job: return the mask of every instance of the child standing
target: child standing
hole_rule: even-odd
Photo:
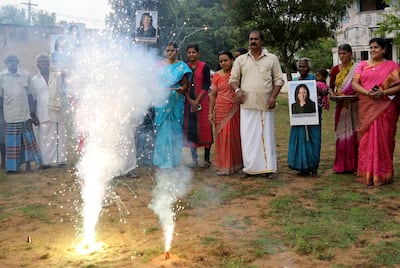
[[[316,73],[316,82],[318,94],[318,101],[319,107],[326,109],[329,109],[328,87],[328,86],[326,82],[328,76],[328,72],[327,70],[322,68],[323,69],[319,69]]]

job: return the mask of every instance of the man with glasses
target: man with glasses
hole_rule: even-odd
[[[264,42],[263,34],[259,31],[252,31],[249,35],[249,45],[250,51],[235,60],[231,73],[230,84],[232,89],[235,93],[235,100],[241,104],[240,116],[241,120],[240,126],[243,161],[244,168],[241,178],[245,178],[251,175],[265,175],[269,178],[275,178],[277,175],[277,161],[275,140],[274,133],[274,115],[273,110],[276,104],[276,99],[284,82],[282,71],[277,56],[268,52],[263,46]]]

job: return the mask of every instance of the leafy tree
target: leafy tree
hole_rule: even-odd
[[[23,9],[19,9],[15,7],[10,5],[0,7],[0,24],[8,24],[25,25],[29,25],[30,23],[28,19],[25,14],[25,12]],[[32,12],[32,25],[47,26],[52,26],[56,25],[56,13],[49,13],[41,10],[37,12]]]
[[[389,5],[391,5],[392,10],[393,8],[393,13],[385,14],[384,15],[384,19],[380,24],[379,22],[379,27],[378,32],[382,34],[393,33],[394,35],[394,43],[399,44],[400,44],[400,18],[399,14],[400,10],[400,5],[394,1],[386,0],[388,1],[384,1]]]
[[[232,33],[236,36],[240,43],[244,44],[250,30],[257,29],[265,33],[265,45],[272,51],[276,53],[284,64],[284,68],[289,80],[291,80],[290,68],[296,54],[300,50],[315,43],[318,38],[330,37],[331,33],[339,24],[341,20],[346,14],[346,7],[348,7],[351,1],[347,0],[273,0],[269,1],[251,0],[224,0],[224,7],[230,14],[231,24],[236,26],[236,30]]]
[[[119,36],[133,37],[134,33],[135,14],[137,7],[135,1],[127,0],[108,0],[111,6],[112,12],[107,16],[106,21],[107,26],[109,30],[110,30],[115,34]]]
[[[135,24],[135,11],[143,9],[158,10],[158,16],[159,37],[157,46],[161,52],[162,48],[169,42],[176,42],[180,47],[180,55],[182,60],[186,59],[185,47],[190,43],[194,42],[199,45],[201,52],[201,59],[210,64],[212,68],[216,68],[218,64],[216,54],[223,49],[231,49],[233,45],[231,34],[227,29],[227,15],[221,5],[221,0],[167,0],[149,1],[109,0],[113,11],[107,18],[107,26],[117,35],[132,38],[134,34]]]
[[[33,25],[44,26],[52,26],[56,25],[56,14],[54,13],[49,13],[45,11],[40,10],[40,11],[32,13],[32,23]]]
[[[222,6],[222,0],[216,0],[212,1],[208,0],[161,0],[159,7],[159,20],[161,32],[160,44],[163,45],[170,41],[176,42],[180,48],[180,55],[182,60],[186,59],[185,47],[190,43],[194,43],[198,44],[200,48],[201,60],[207,62],[213,70],[218,68],[218,61],[216,55],[222,50],[230,50],[234,48],[234,41],[231,33],[232,27],[229,26],[228,15]]]
[[[5,5],[7,6],[2,6],[0,9],[0,23],[3,24],[13,24],[24,25],[28,25],[29,23],[28,19],[26,18],[24,10],[20,9],[17,9],[16,7],[9,5]]]
[[[311,44],[305,48],[298,51],[296,54],[299,58],[304,57],[310,58],[313,68],[314,72],[321,68],[330,69],[332,66],[333,58],[332,51],[332,47],[336,47],[336,41],[330,38],[320,38],[313,43],[315,44]]]

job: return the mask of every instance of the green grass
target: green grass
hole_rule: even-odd
[[[154,258],[158,256],[159,256],[165,252],[160,248],[155,248],[157,249],[148,249],[144,250],[141,254],[142,260],[141,258],[142,263],[147,263],[149,262]]]
[[[223,258],[221,268],[246,268],[250,266],[247,266],[242,258],[233,257],[229,257],[224,259]]]
[[[158,226],[156,227],[149,227],[144,229],[144,230],[145,235],[152,234],[150,233],[156,232],[160,230],[160,227]]]
[[[373,256],[371,259],[373,263],[374,263],[381,266],[385,266],[392,267],[395,265],[400,264],[400,242],[398,241],[381,241],[368,246],[368,247],[364,252],[364,253],[367,257],[369,256]]]
[[[316,259],[331,261],[335,256],[335,250],[340,249],[348,249],[357,241],[358,237],[366,232],[383,232],[387,230],[395,231],[393,236],[398,236],[400,227],[398,227],[398,223],[388,218],[384,207],[378,207],[382,197],[370,194],[362,191],[358,193],[356,190],[334,185],[323,186],[317,185],[314,188],[295,194],[274,198],[270,203],[271,212],[269,214],[275,221],[285,232],[285,238],[299,255],[313,255]],[[395,257],[387,258],[385,251],[375,245],[374,250],[369,250],[368,252],[375,264],[382,265],[380,264],[389,265],[400,264],[400,257]],[[388,251],[392,253],[398,253],[399,247],[399,243],[389,243],[389,247]],[[308,204],[307,208],[304,204]],[[383,262],[387,259],[387,263]]]
[[[201,237],[200,240],[202,242],[199,242],[203,245],[208,245],[213,244],[218,241],[217,240],[217,239],[213,237]]]
[[[50,223],[50,220],[48,214],[48,207],[44,205],[40,204],[30,204],[32,205],[27,205],[19,208],[19,209],[26,217],[40,220],[47,223]]]
[[[257,238],[249,241],[249,247],[253,251],[252,254],[258,258],[263,258],[264,255],[274,254],[275,253],[281,251],[281,249],[285,247],[284,246],[281,240],[274,238],[272,234],[266,230],[262,229],[258,229],[260,230],[257,230]]]

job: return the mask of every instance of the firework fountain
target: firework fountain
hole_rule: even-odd
[[[81,157],[76,167],[76,173],[81,186],[82,207],[81,212],[83,220],[82,227],[82,242],[77,246],[77,251],[84,254],[99,250],[103,246],[96,239],[96,228],[106,197],[110,195],[110,182],[112,178],[124,174],[136,165],[136,159],[129,159],[134,153],[134,139],[133,134],[135,126],[141,123],[144,114],[150,105],[165,101],[168,91],[164,89],[158,89],[154,77],[156,63],[153,55],[147,53],[140,49],[133,49],[129,43],[101,37],[89,39],[76,55],[76,64],[74,72],[69,81],[68,95],[73,102],[71,111],[74,115],[74,125],[77,136],[83,137],[83,145],[80,153]],[[153,199],[149,206],[159,218],[163,230],[165,241],[165,248],[168,258],[175,227],[176,203],[189,190],[191,178],[191,171],[183,167],[173,169],[161,169],[155,172],[156,185],[153,191]]]
[[[180,168],[159,170],[156,173],[156,186],[153,191],[153,198],[149,206],[156,214],[159,218],[160,224],[162,225],[165,243],[166,259],[170,258],[169,253],[173,237],[175,226],[176,207],[174,207],[175,203],[187,193],[191,185],[191,172],[189,169],[182,167],[178,167]]]
[[[77,134],[83,138],[83,146],[81,150],[81,157],[77,165],[77,176],[81,184],[82,211],[83,223],[82,232],[83,240],[79,248],[89,252],[97,250],[100,246],[96,241],[95,231],[99,216],[101,214],[103,201],[109,192],[109,183],[112,178],[126,173],[136,166],[136,159],[132,159],[135,144],[133,135],[135,126],[141,123],[143,115],[153,100],[154,94],[150,94],[150,87],[149,82],[154,80],[153,76],[154,58],[141,50],[133,50],[129,43],[99,36],[98,38],[87,40],[86,45],[76,54],[76,66],[69,82],[69,96],[73,101],[74,122]]]

